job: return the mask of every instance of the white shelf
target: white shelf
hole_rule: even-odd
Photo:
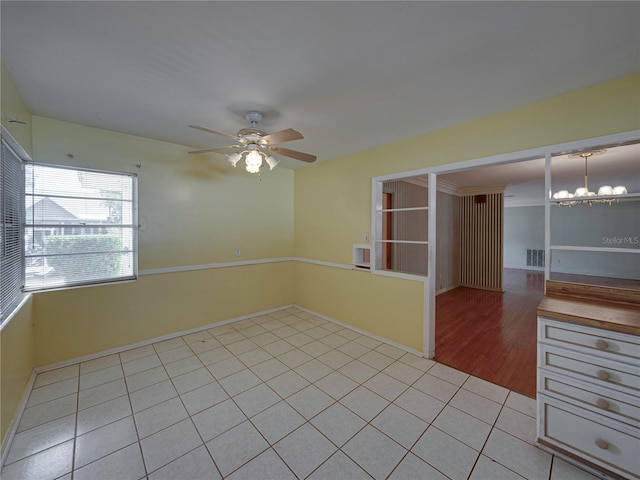
[[[629,253],[636,254],[640,253],[640,248],[627,248],[605,247],[573,246],[567,246],[551,245],[550,250],[582,251],[594,252],[625,253]]]
[[[368,244],[353,244],[353,257],[352,264],[354,269],[363,270],[370,270],[370,256],[371,246]]]

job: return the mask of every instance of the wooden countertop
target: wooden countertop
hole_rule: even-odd
[[[640,292],[621,289],[575,284],[570,284],[563,282],[547,281],[546,294],[537,309],[538,315],[558,320],[640,336]]]

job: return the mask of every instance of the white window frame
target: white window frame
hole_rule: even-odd
[[[17,200],[20,207],[19,217],[20,227],[18,240],[19,242],[21,266],[20,267],[21,273],[20,284],[18,289],[11,301],[4,305],[0,313],[0,331],[9,322],[13,315],[21,306],[28,296],[21,291],[24,284],[24,249],[23,240],[24,232],[23,228],[24,208],[24,168],[21,177],[22,181],[21,196]],[[8,131],[2,125],[1,130],[1,141],[22,164],[30,159],[25,150],[19,145]],[[4,240],[1,247],[5,247]],[[7,279],[3,274],[2,278]],[[4,217],[0,221],[4,222]]]
[[[74,166],[43,163],[27,162],[32,165],[51,168],[71,170],[77,172],[82,172],[101,173],[113,175],[120,175],[130,177],[132,181],[132,222],[130,226],[132,234],[133,247],[132,250],[132,274],[127,276],[110,278],[102,280],[94,280],[72,283],[56,286],[46,286],[39,288],[22,289],[29,292],[39,292],[63,290],[127,282],[136,281],[138,277],[138,193],[137,176],[135,173],[93,169]],[[84,226],[79,225],[71,225],[57,228],[67,228],[72,229]],[[23,200],[23,205],[26,198],[26,194]],[[26,217],[23,222],[26,226]]]

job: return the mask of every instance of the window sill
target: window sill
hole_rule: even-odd
[[[13,318],[22,308],[32,295],[31,293],[22,293],[16,300],[13,304],[10,305],[8,309],[8,313],[4,314],[0,319],[0,332],[10,323]]]

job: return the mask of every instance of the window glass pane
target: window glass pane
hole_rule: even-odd
[[[123,213],[132,211],[126,205],[129,201],[124,202],[120,200],[75,198],[34,196],[28,195],[28,204],[26,210],[26,220],[31,225],[62,224],[115,225],[126,223],[130,225],[132,218],[123,218]]]
[[[90,171],[72,168],[38,164],[39,165],[29,164],[26,174],[25,194],[38,195],[49,197],[63,197],[68,196],[107,199],[114,198],[131,201],[133,197],[133,186],[131,175],[116,173]]]
[[[133,264],[133,252],[116,252],[114,253],[95,253],[79,255],[61,256],[35,256],[26,258],[25,275],[25,280],[30,289],[43,289],[104,282],[133,276],[134,271]]]
[[[137,230],[134,224],[135,214],[134,197],[135,177],[128,174],[108,173],[29,164],[26,170],[25,215],[26,225],[24,234],[25,246],[25,289],[29,290],[95,283],[136,278],[136,267]]]

